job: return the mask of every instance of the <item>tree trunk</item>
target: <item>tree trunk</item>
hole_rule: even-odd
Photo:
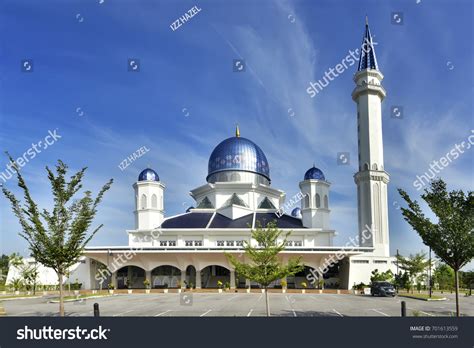
[[[454,270],[455,276],[455,289],[456,307],[456,316],[458,317],[460,316],[459,299],[459,285],[458,270],[456,269]]]
[[[266,307],[267,317],[270,317],[271,316],[270,313],[269,298],[268,294],[268,290],[267,286],[264,287],[265,291]]]
[[[62,317],[64,317],[64,303],[63,284],[63,275],[61,274],[59,274],[59,300],[60,298],[59,305],[59,315]]]

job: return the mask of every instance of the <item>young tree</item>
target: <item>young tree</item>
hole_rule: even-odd
[[[439,284],[439,288],[442,290],[448,290],[453,288],[454,286],[454,272],[452,268],[448,265],[442,263],[438,265],[438,266],[435,270],[433,276],[435,282]]]
[[[393,282],[394,278],[394,276],[391,270],[388,270],[384,272],[380,273],[379,273],[378,269],[374,269],[371,273],[372,275],[370,279],[371,282],[382,281]]]
[[[423,253],[417,253],[406,258],[401,255],[397,255],[397,261],[400,268],[408,273],[410,286],[414,284],[418,276],[422,275],[429,265],[429,260],[426,260],[426,255]]]
[[[226,253],[226,256],[235,269],[237,274],[260,284],[265,290],[266,308],[267,316],[270,316],[270,310],[268,292],[268,285],[272,282],[300,272],[304,267],[301,263],[301,257],[293,257],[289,259],[287,264],[283,265],[278,258],[278,254],[284,250],[289,233],[285,234],[281,240],[282,231],[278,229],[275,221],[267,224],[265,229],[258,222],[256,230],[252,230],[252,237],[258,244],[254,246],[248,242],[244,242],[244,249],[246,257],[250,260],[250,263],[244,263],[239,261],[234,255]]]
[[[64,316],[63,278],[70,267],[77,263],[86,245],[102,226],[100,225],[87,235],[88,230],[97,212],[97,208],[102,199],[105,192],[110,189],[113,179],[103,186],[96,197],[92,198],[92,191],[85,191],[81,199],[74,199],[75,194],[82,188],[82,181],[86,167],[71,176],[68,182],[65,177],[69,167],[59,159],[56,168],[56,173],[46,167],[54,199],[53,211],[41,210],[31,196],[28,188],[12,157],[7,153],[18,180],[18,186],[22,189],[25,202],[23,203],[12,193],[4,187],[2,189],[3,193],[11,203],[14,213],[19,220],[22,230],[19,234],[28,242],[32,257],[44,266],[52,268],[56,273],[59,279],[60,299],[59,310],[60,316]]]
[[[408,204],[408,208],[401,208],[404,218],[422,238],[424,244],[430,247],[437,256],[454,270],[455,280],[456,302],[456,315],[460,316],[459,301],[459,279],[458,274],[460,269],[472,260],[474,256],[474,192],[470,191],[465,194],[462,190],[447,192],[446,184],[442,179],[438,179],[431,182],[429,189],[425,189],[424,193],[421,197],[428,205],[431,210],[436,216],[438,221],[435,223],[425,216],[420,207],[417,201],[413,201],[407,193],[403,189],[398,189],[399,193]]]

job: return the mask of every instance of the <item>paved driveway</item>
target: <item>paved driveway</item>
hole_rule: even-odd
[[[224,293],[220,294],[208,293],[171,293],[167,294],[144,294],[118,295],[102,298],[89,299],[82,302],[72,302],[66,303],[66,314],[70,316],[93,316],[93,303],[99,303],[102,316],[236,316],[249,317],[265,315],[265,298],[263,294],[255,293]],[[435,301],[429,302],[405,298],[391,298],[364,296],[328,294],[277,294],[273,293],[269,295],[272,315],[296,317],[305,316],[400,316],[400,303],[403,299],[407,304],[408,315],[413,315],[413,310],[422,316],[449,316],[455,308],[454,297],[448,296],[448,301]],[[3,306],[8,316],[46,316],[57,315],[58,304],[48,303],[48,298],[44,298],[4,301]],[[474,296],[470,297],[461,297],[461,310],[465,315],[474,316]]]

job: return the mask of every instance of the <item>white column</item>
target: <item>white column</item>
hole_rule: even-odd
[[[182,289],[186,288],[186,283],[185,285],[186,277],[186,270],[181,270],[181,281],[180,279],[181,287]]]
[[[147,281],[148,280],[150,284],[150,289],[152,285],[151,278],[151,271],[146,271],[145,273]]]
[[[230,272],[230,287],[231,289],[235,289],[236,288],[235,279],[235,272],[236,271],[232,270]]]
[[[117,271],[116,271],[112,273],[111,282],[116,290],[117,288]]]
[[[245,287],[248,288],[250,287],[250,281],[251,280],[247,279],[245,281]]]
[[[196,289],[200,289],[201,287],[201,271],[196,269]]]

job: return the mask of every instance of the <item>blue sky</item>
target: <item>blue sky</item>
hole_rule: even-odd
[[[116,181],[107,194],[95,222],[105,224],[91,245],[126,245],[125,229],[134,228],[134,196],[132,186],[141,170],[149,165],[156,170],[167,187],[165,194],[166,216],[181,213],[193,203],[188,191],[205,183],[209,155],[220,141],[233,135],[235,124],[239,122],[242,135],[254,141],[263,149],[270,163],[272,186],[286,191],[288,198],[296,194],[305,171],[315,162],[331,183],[332,226],[339,232],[336,242],[341,245],[357,232],[356,189],[352,176],[357,170],[356,104],[351,100],[355,65],[345,71],[313,99],[306,92],[309,82],[323,78],[324,72],[361,45],[366,13],[374,36],[379,67],[385,76],[383,84],[388,93],[382,108],[385,152],[385,167],[391,176],[389,191],[391,250],[407,254],[427,249],[401,216],[397,206],[403,203],[395,189],[400,186],[413,195],[420,194],[413,186],[414,179],[429,169],[430,161],[437,160],[470,135],[474,127],[473,114],[472,1],[379,1],[133,1],[118,0],[44,1],[4,0],[1,15],[0,86],[1,148],[18,157],[54,129],[62,138],[40,153],[22,169],[35,199],[47,208],[52,203],[44,168],[60,158],[74,170],[88,166],[85,187],[96,190],[111,177]],[[474,152],[471,148],[440,172],[451,189],[473,189]],[[25,255],[25,243],[18,235],[19,225],[2,197],[0,253],[20,252]],[[143,145],[151,150],[122,172],[117,165]],[[170,29],[171,24],[195,5],[202,10],[175,31]],[[350,152],[351,165],[336,165],[337,152]],[[233,59],[245,59],[246,71],[237,73],[232,70]],[[130,58],[140,59],[140,72],[129,72],[126,67]],[[403,120],[389,117],[393,105],[403,106]],[[32,60],[33,72],[25,73],[20,70],[22,60]],[[403,25],[392,24],[392,12],[402,12]],[[6,158],[0,157],[0,171],[5,170]],[[17,193],[14,179],[5,184]]]

